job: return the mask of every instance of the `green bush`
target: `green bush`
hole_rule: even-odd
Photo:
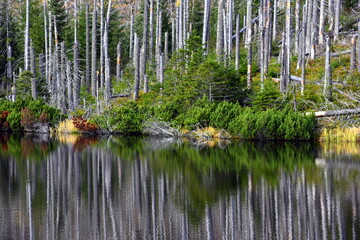
[[[120,133],[141,133],[142,131],[142,124],[144,120],[145,115],[139,106],[137,102],[133,101],[128,101],[119,106],[115,107],[109,111],[113,112],[109,120],[109,125],[113,126],[113,130]]]
[[[217,128],[221,128],[228,129],[230,121],[240,114],[241,110],[241,106],[237,103],[233,103],[225,101],[223,101],[218,104],[216,108],[212,113],[211,111],[210,120],[210,125]]]
[[[272,109],[265,111],[255,111],[251,109],[247,109],[229,123],[229,129],[233,134],[237,134],[246,139],[280,140],[307,140],[314,139],[316,130],[317,123],[315,117],[312,115],[306,115],[286,110],[278,110]]]
[[[177,117],[176,121],[182,125],[189,126],[193,126],[197,124],[201,124],[203,126],[208,126],[210,123],[210,116],[216,106],[214,102],[210,102],[208,98],[205,95],[202,99],[198,99],[194,104],[194,105],[189,108],[187,112]]]
[[[21,121],[21,112],[19,111],[20,112],[15,111],[11,111],[9,115],[7,116],[7,120],[9,124],[11,129],[14,131],[18,131],[22,130]]]

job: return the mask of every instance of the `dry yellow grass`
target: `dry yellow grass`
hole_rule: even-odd
[[[65,120],[59,123],[58,128],[55,130],[59,133],[79,133],[79,131],[75,126],[73,123],[74,122],[70,119],[66,119],[68,120]]]
[[[342,128],[338,127],[330,129],[331,128],[324,128],[321,133],[320,136],[319,140],[323,142],[353,142],[360,141],[360,127]]]

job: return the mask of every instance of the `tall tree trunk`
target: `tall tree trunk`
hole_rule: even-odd
[[[45,61],[44,65],[45,69],[45,78],[48,83],[49,69],[49,46],[48,29],[47,25],[48,21],[47,14],[47,1],[44,1],[43,8],[44,27],[44,31],[45,49]]]
[[[286,35],[285,39],[286,43],[286,64],[285,69],[286,73],[285,78],[286,87],[289,85],[290,81],[290,71],[291,47],[291,0],[287,0],[286,5]]]
[[[80,95],[80,87],[81,83],[80,82],[79,63],[79,47],[77,43],[74,43],[73,50],[74,54],[73,58],[74,56],[73,62],[74,60],[73,73],[73,105],[74,109],[77,109],[79,107]]]
[[[91,62],[91,72],[92,76],[91,81],[91,90],[92,96],[97,96],[97,90],[98,92],[97,85],[97,39],[97,11],[96,7],[97,5],[97,1],[95,0],[94,2],[94,6],[92,20],[92,39]]]
[[[236,19],[236,44],[235,61],[235,68],[238,70],[240,66],[240,16],[241,15],[237,14]]]
[[[152,61],[154,54],[154,0],[150,0],[150,5],[149,28],[149,57]]]
[[[358,72],[360,72],[360,20],[358,23],[358,29],[357,34],[358,32],[357,47],[357,56],[358,56],[357,60],[358,66],[357,64]]]
[[[169,39],[168,32],[165,32],[164,41],[164,60],[166,61],[168,58],[168,51],[169,47],[168,40]]]
[[[223,21],[224,21],[223,17],[224,1],[225,0],[218,0],[218,14],[217,33],[216,51],[218,62],[220,63],[223,59],[224,41],[224,26]]]
[[[66,72],[66,56],[65,43],[63,42],[61,42],[60,47],[60,77],[58,80],[58,90],[59,94],[58,103],[57,101],[58,106],[57,106],[64,114],[66,109],[65,108],[66,104],[65,99],[65,92]]]
[[[133,7],[131,7],[130,25],[130,46],[129,57],[132,58],[133,56],[133,52],[134,52],[133,48],[134,44],[134,18]]]
[[[318,43],[318,26],[319,22],[318,17],[318,0],[313,0],[313,8],[312,19],[312,23],[311,40],[310,59],[314,59],[315,58],[315,54],[316,46]]]
[[[274,0],[274,4],[273,17],[273,24],[272,37],[272,41],[275,41],[277,36],[277,14],[278,0]]]
[[[228,4],[227,25],[227,45],[227,56],[230,61],[232,50],[232,44],[233,26],[233,16],[234,8],[233,10],[234,1],[232,0],[228,0]]]
[[[350,64],[350,70],[353,71],[356,69],[356,37],[352,37],[351,42],[351,47]]]
[[[248,0],[247,3],[247,12],[246,21],[247,25],[246,30],[246,44],[245,42],[247,49],[247,85],[248,89],[251,89],[252,87],[252,0]]]
[[[134,93],[133,98],[135,101],[137,100],[139,96],[140,78],[140,44],[139,37],[138,39],[136,32],[135,35],[134,42],[135,40],[134,49],[135,70],[134,89]]]
[[[204,10],[203,25],[202,42],[205,52],[205,54],[208,54],[209,44],[208,45],[209,39],[210,23],[210,14],[211,0],[204,0]]]
[[[281,50],[281,70],[280,87],[280,91],[283,92],[285,91],[287,84],[286,86],[287,80],[287,72],[286,70],[287,66],[286,59],[287,61],[286,53],[287,55],[286,44],[286,34],[287,33],[283,32]]]
[[[140,50],[140,58],[139,56],[140,60],[139,59],[140,63],[140,84],[144,82],[144,78],[146,74],[146,69],[145,71],[146,65],[146,59],[145,50],[145,46],[143,45]]]
[[[319,44],[322,45],[324,44],[324,35],[325,19],[325,0],[320,0],[320,8],[319,25],[319,37],[318,35],[319,40]]]
[[[146,74],[146,68],[147,56],[148,38],[148,9],[149,7],[148,0],[144,0],[144,15],[143,28],[143,32],[142,47],[144,50],[143,57],[145,61],[143,63],[139,63],[141,64],[140,69],[140,82],[142,82],[144,81],[144,77]]]
[[[121,81],[121,70],[122,72],[121,67],[121,43],[119,42],[117,46],[117,58],[116,73],[116,81],[119,82]]]
[[[162,53],[161,53],[159,57],[159,78],[160,84],[164,84],[164,57]]]
[[[30,44],[30,0],[26,0],[26,19],[24,37],[24,70],[27,71],[29,70]]]
[[[104,52],[105,68],[105,90],[104,94],[105,98],[105,102],[106,106],[109,106],[110,102],[111,92],[111,86],[110,67],[110,60],[108,50],[108,45],[109,39],[108,35],[109,29],[110,19],[111,9],[112,5],[110,0],[109,0],[107,13],[104,26],[104,34],[103,39],[104,43],[103,48]]]
[[[52,15],[50,11],[49,13],[49,17],[48,21],[49,25],[49,31],[48,38],[49,36],[48,43],[48,75],[46,81],[47,79],[47,84],[50,90],[51,88],[52,90],[53,75],[53,71],[52,73],[53,67],[53,59],[52,44]]]
[[[303,20],[302,25],[301,38],[300,43],[301,41],[301,75],[301,95],[304,95],[305,87],[305,64],[306,58],[305,60],[306,54],[306,44],[305,40],[307,29],[307,20],[306,22],[307,16],[307,7],[306,3],[303,7]]]
[[[294,51],[299,55],[297,56],[301,55],[299,53],[299,43],[300,25],[300,0],[296,0],[295,5],[295,38],[294,43],[295,41],[295,47]]]
[[[66,76],[67,94],[67,99],[68,107],[69,111],[73,111],[74,109],[74,96],[73,94],[75,93],[75,84],[73,89],[73,80],[72,75],[70,62],[68,61],[66,61]],[[74,89],[74,93],[73,92]]]
[[[75,0],[74,3],[74,39],[73,54],[74,54],[73,58],[74,63],[73,68],[73,85],[74,83],[73,90],[73,102],[72,107],[77,110],[79,103],[80,89],[80,85],[79,66],[79,50],[77,36],[77,21],[78,23],[77,14],[77,10],[78,12],[77,5],[77,0]],[[72,110],[71,107],[70,110]]]
[[[176,30],[175,26],[176,26],[175,22],[175,18],[173,18],[172,21],[172,37],[171,35],[172,39],[171,43],[172,49],[171,48],[172,55],[175,51],[176,47]]]
[[[37,92],[36,75],[36,66],[35,55],[35,51],[33,47],[31,45],[30,48],[30,71],[32,72],[31,85],[31,91],[32,97],[33,99],[37,99]]]
[[[338,41],[339,39],[339,34],[340,22],[339,24],[340,18],[341,4],[341,0],[335,0],[334,11],[334,41]]]
[[[85,66],[86,64],[85,76],[85,80],[86,88],[89,92],[90,90],[91,85],[90,76],[90,39],[90,35],[89,16],[89,5],[90,4],[86,3],[86,24],[86,54],[86,61]]]
[[[331,40],[329,36],[326,36],[326,47],[325,66],[324,87],[324,92],[325,98],[327,98],[330,102],[332,98],[332,71],[330,62],[331,50],[330,52],[331,44]]]
[[[160,80],[160,57],[162,46],[162,10],[160,9],[158,9],[157,16],[157,20],[156,37],[156,56],[155,56],[157,68],[157,73],[156,75],[158,80]]]
[[[39,69],[40,77],[45,79],[46,73],[46,60],[45,60],[46,58],[44,54],[42,53],[40,53],[38,59],[39,57]]]
[[[100,53],[99,74],[100,79],[99,80],[100,88],[104,88],[104,81],[105,77],[104,72],[104,63],[105,59],[104,52],[104,0],[100,0],[100,49]]]

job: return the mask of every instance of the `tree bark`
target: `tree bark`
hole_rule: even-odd
[[[305,40],[307,29],[307,20],[306,22],[307,16],[307,5],[304,5],[303,8],[303,23],[301,34],[301,74],[301,95],[304,95],[305,87],[305,64],[306,58],[305,60],[306,54],[305,56],[306,50],[306,44]]]
[[[317,117],[328,117],[344,115],[359,114],[360,114],[360,108],[355,108],[357,109],[345,109],[337,110],[325,111],[313,112],[315,113],[309,112],[305,114],[309,115],[314,114],[316,118]]]
[[[223,58],[224,42],[224,22],[223,24],[224,19],[223,18],[224,0],[218,0],[218,15],[217,32],[217,36],[216,49],[217,59],[219,63],[222,62]]]
[[[334,9],[334,37],[334,41],[338,41],[339,39],[339,28],[340,22],[339,24],[340,18],[341,4],[341,0],[335,0]]]
[[[352,37],[351,42],[351,47],[350,64],[350,70],[353,71],[356,69],[356,37]]]
[[[79,107],[80,95],[80,87],[81,83],[80,82],[79,63],[79,47],[77,43],[78,42],[75,42],[73,47],[74,57],[73,62],[74,60],[73,71],[73,108],[76,109]]]
[[[74,109],[74,98],[73,98],[75,91],[75,84],[73,89],[73,81],[71,69],[70,62],[68,61],[66,61],[66,72],[67,90],[67,99],[68,107],[69,111],[73,111]],[[74,89],[74,93],[73,91]]]
[[[331,55],[330,50],[331,44],[331,40],[329,36],[326,36],[326,49],[325,64],[325,68],[324,87],[324,92],[325,98],[327,98],[330,102],[332,98],[332,71],[330,61],[330,57]]]
[[[162,46],[162,10],[158,9],[157,16],[157,20],[156,37],[156,56],[155,56],[157,68],[156,75],[158,80],[160,80],[160,57]]]
[[[133,48],[134,44],[134,18],[133,7],[131,7],[130,25],[130,46],[129,57],[132,58],[133,56],[133,52],[134,52]]]
[[[97,85],[97,39],[97,8],[96,10],[97,1],[95,0],[94,2],[94,6],[92,20],[92,45],[91,60],[91,72],[92,76],[91,81],[91,88],[92,96],[97,96],[97,90],[98,92]]]
[[[325,0],[320,0],[320,8],[319,25],[319,37],[318,35],[319,40],[319,44],[322,45],[324,44],[324,35],[325,19]]]
[[[274,0],[274,4],[273,17],[273,25],[272,36],[272,40],[275,41],[277,36],[277,12],[278,0]]]
[[[247,3],[247,18],[246,22],[247,22],[246,34],[246,38],[247,56],[247,88],[250,89],[252,88],[252,0],[248,0]]]
[[[209,40],[210,20],[210,13],[211,1],[209,0],[204,0],[204,10],[203,25],[202,42],[205,52],[205,54],[208,54],[209,44],[208,45]]]
[[[241,15],[237,14],[236,19],[236,44],[235,61],[235,68],[238,70],[240,66],[240,32],[240,16]]]
[[[65,98],[65,92],[66,72],[66,56],[65,43],[63,42],[61,42],[60,47],[60,52],[61,50],[60,57],[60,77],[58,80],[58,97],[59,95],[58,102],[58,109],[60,109],[64,114],[65,112],[66,103]]]
[[[36,66],[35,55],[35,51],[33,47],[31,45],[30,48],[30,71],[32,72],[31,83],[31,91],[32,97],[33,99],[37,99],[37,91],[36,74]]]
[[[150,0],[150,8],[149,25],[149,58],[152,60],[154,56],[154,0]]]
[[[86,88],[89,92],[90,90],[91,85],[90,78],[90,39],[90,35],[89,16],[89,5],[90,4],[86,3],[86,25],[86,54],[86,58],[85,63],[86,67],[85,74],[85,80]]]
[[[117,46],[117,58],[116,73],[116,81],[119,82],[121,81],[121,76],[122,78],[121,73],[121,43],[119,42]]]
[[[104,94],[105,98],[105,102],[106,106],[110,106],[111,86],[110,67],[110,61],[109,54],[108,52],[109,48],[108,44],[109,40],[108,34],[109,30],[110,19],[111,9],[112,5],[110,0],[108,6],[107,13],[104,25],[104,29],[103,44],[104,42],[103,48],[104,52],[105,68],[105,77],[104,81],[105,85],[105,90]]]
[[[24,37],[24,70],[27,71],[29,70],[30,44],[30,0],[26,0],[26,19]]]
[[[134,93],[133,98],[135,101],[137,100],[139,96],[140,78],[140,44],[139,37],[138,39],[136,32],[135,35],[134,42],[135,40],[134,49],[135,70],[134,89]]]

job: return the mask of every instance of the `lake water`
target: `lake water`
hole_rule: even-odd
[[[1,134],[0,142],[0,239],[211,239],[360,239],[360,144],[319,145],[310,143],[207,142],[197,143],[189,141],[149,138],[112,137],[104,138],[73,136],[48,137],[44,135],[32,136]]]

